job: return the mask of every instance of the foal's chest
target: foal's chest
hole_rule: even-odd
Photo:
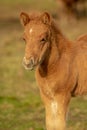
[[[57,83],[55,79],[55,81],[51,78],[53,77],[41,77],[37,72],[36,77],[36,79],[41,92],[47,97],[52,98],[54,97],[54,90]]]

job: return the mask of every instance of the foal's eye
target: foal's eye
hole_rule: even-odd
[[[43,38],[39,41],[42,43],[46,42],[46,38]]]

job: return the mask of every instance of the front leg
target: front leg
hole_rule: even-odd
[[[69,96],[65,94],[62,94],[57,96],[52,100],[51,100],[46,97],[42,97],[45,99],[43,99],[45,104],[46,114],[46,124],[47,130],[65,130],[66,126],[66,116],[67,112],[68,104],[70,100],[70,96]]]
[[[46,107],[46,124],[47,130],[65,130],[66,122],[65,115],[63,111],[59,105],[60,105],[57,101],[53,101],[47,106]]]

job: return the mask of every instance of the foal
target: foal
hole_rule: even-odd
[[[59,29],[55,24],[55,23],[51,17],[46,11],[42,14],[36,16],[32,15],[29,15],[23,12],[20,15],[21,21],[25,29],[24,33],[23,38],[26,43],[25,54],[23,61],[23,64],[26,69],[31,70],[35,68],[36,78],[37,81],[40,89],[40,93],[45,106],[46,114],[46,124],[47,130],[65,130],[66,122],[66,117],[68,109],[68,107],[71,97],[74,96],[81,95],[87,93],[87,35],[81,37],[75,42],[71,42],[66,38],[63,35]]]

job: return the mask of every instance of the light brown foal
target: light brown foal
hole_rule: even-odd
[[[46,124],[47,130],[65,130],[66,124],[66,117],[70,100],[72,96],[87,94],[87,35],[82,36],[79,38],[74,42],[69,41],[68,39],[64,37],[60,30],[56,25],[54,21],[51,17],[49,13],[45,12],[42,14],[33,15],[29,15],[23,12],[20,15],[21,21],[25,29],[23,37],[26,43],[25,51],[25,55],[23,60],[23,64],[26,69],[31,70],[35,68],[36,79],[38,83],[40,91],[41,96],[45,106],[46,114]]]

